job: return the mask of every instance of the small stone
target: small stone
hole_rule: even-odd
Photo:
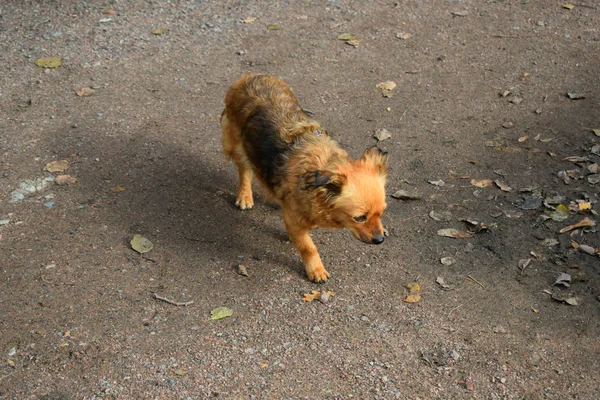
[[[536,25],[542,27],[546,26],[545,25],[545,22],[540,20],[536,22]]]
[[[318,300],[322,303],[324,304],[328,302],[330,300],[330,296],[328,292],[327,294],[327,291],[323,291],[320,296]]]
[[[352,305],[348,305],[344,307],[344,310],[348,312],[348,311],[352,311],[356,308]]]
[[[10,348],[8,352],[8,356],[11,357],[15,355],[16,354],[16,350],[13,346],[13,348]]]
[[[249,276],[247,270],[245,266],[241,264],[239,264],[237,270],[238,274],[243,276],[247,277]]]
[[[362,315],[360,318],[360,320],[364,322],[368,322],[369,320],[369,319],[366,315]]]
[[[512,128],[514,127],[514,123],[509,121],[508,122],[504,122],[502,125],[503,128],[508,129]]]
[[[0,226],[2,225],[6,225],[10,223],[10,220],[8,219],[4,219],[0,220]]]
[[[238,55],[244,55],[247,53],[243,50],[239,50],[235,53]]]
[[[50,209],[54,207],[55,206],[55,202],[51,201],[52,202],[48,202],[44,203],[44,206]]]
[[[451,352],[451,357],[454,361],[458,361],[460,358],[460,354],[454,348]]]
[[[500,382],[503,384],[505,384],[507,380],[505,377],[501,377],[503,378],[500,378]]]
[[[312,330],[314,332],[320,332],[321,330],[322,329],[318,326],[314,326]]]
[[[245,354],[249,354],[250,355],[254,354],[257,351],[253,348],[246,348],[244,351]]]
[[[591,184],[594,185],[600,183],[600,174],[593,174],[595,175],[590,175],[587,177],[587,181]]]
[[[509,100],[509,101],[514,104],[518,105],[518,104],[522,103],[523,99],[519,97],[515,97]]]
[[[464,251],[467,253],[471,252],[475,248],[474,244],[470,243],[467,243],[465,246]]]
[[[594,255],[596,253],[596,249],[591,246],[583,244],[580,244],[578,247],[579,250],[585,253],[590,255]]]
[[[25,197],[23,193],[19,191],[13,191],[11,194],[11,200],[16,201],[23,200]]]

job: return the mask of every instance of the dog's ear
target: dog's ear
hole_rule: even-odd
[[[342,189],[347,180],[346,176],[342,174],[329,171],[314,171],[305,173],[303,177],[304,181],[304,188],[308,190],[314,190],[319,189],[324,193],[327,200],[336,197],[341,194]]]
[[[380,149],[376,146],[373,146],[365,150],[360,160],[364,165],[369,166],[375,168],[378,172],[380,176],[385,177],[387,176],[388,158],[388,154]]]

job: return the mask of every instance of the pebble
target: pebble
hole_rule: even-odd
[[[44,203],[44,206],[48,208],[53,208],[55,206],[55,202],[51,201],[52,202],[48,202]]]
[[[368,322],[369,320],[370,319],[366,316],[364,315],[363,314],[360,318],[361,321]]]
[[[540,20],[536,22],[536,25],[542,27],[546,26],[545,25],[545,22]]]
[[[11,357],[15,355],[16,353],[16,349],[14,348],[10,348],[8,352],[8,356]]]
[[[23,193],[19,191],[13,191],[11,194],[11,199],[14,201],[23,200],[25,197]]]
[[[1,225],[5,225],[9,224],[10,220],[8,219],[4,219],[0,220],[0,227]]]
[[[238,50],[236,53],[239,55],[244,55],[247,53],[243,50]]]

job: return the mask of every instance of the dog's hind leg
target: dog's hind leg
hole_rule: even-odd
[[[222,142],[224,154],[235,162],[238,170],[239,178],[239,186],[236,201],[236,206],[242,210],[246,210],[253,207],[252,181],[253,173],[250,163],[244,151],[241,139],[240,129],[234,123],[230,123],[225,114],[221,117],[222,137]]]

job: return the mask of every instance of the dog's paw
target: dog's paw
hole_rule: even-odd
[[[316,283],[323,283],[327,281],[329,277],[329,273],[321,266],[307,271],[308,278],[312,281]]]
[[[241,210],[247,210],[252,208],[254,204],[253,200],[252,195],[248,196],[238,196],[238,197],[235,204]]]

